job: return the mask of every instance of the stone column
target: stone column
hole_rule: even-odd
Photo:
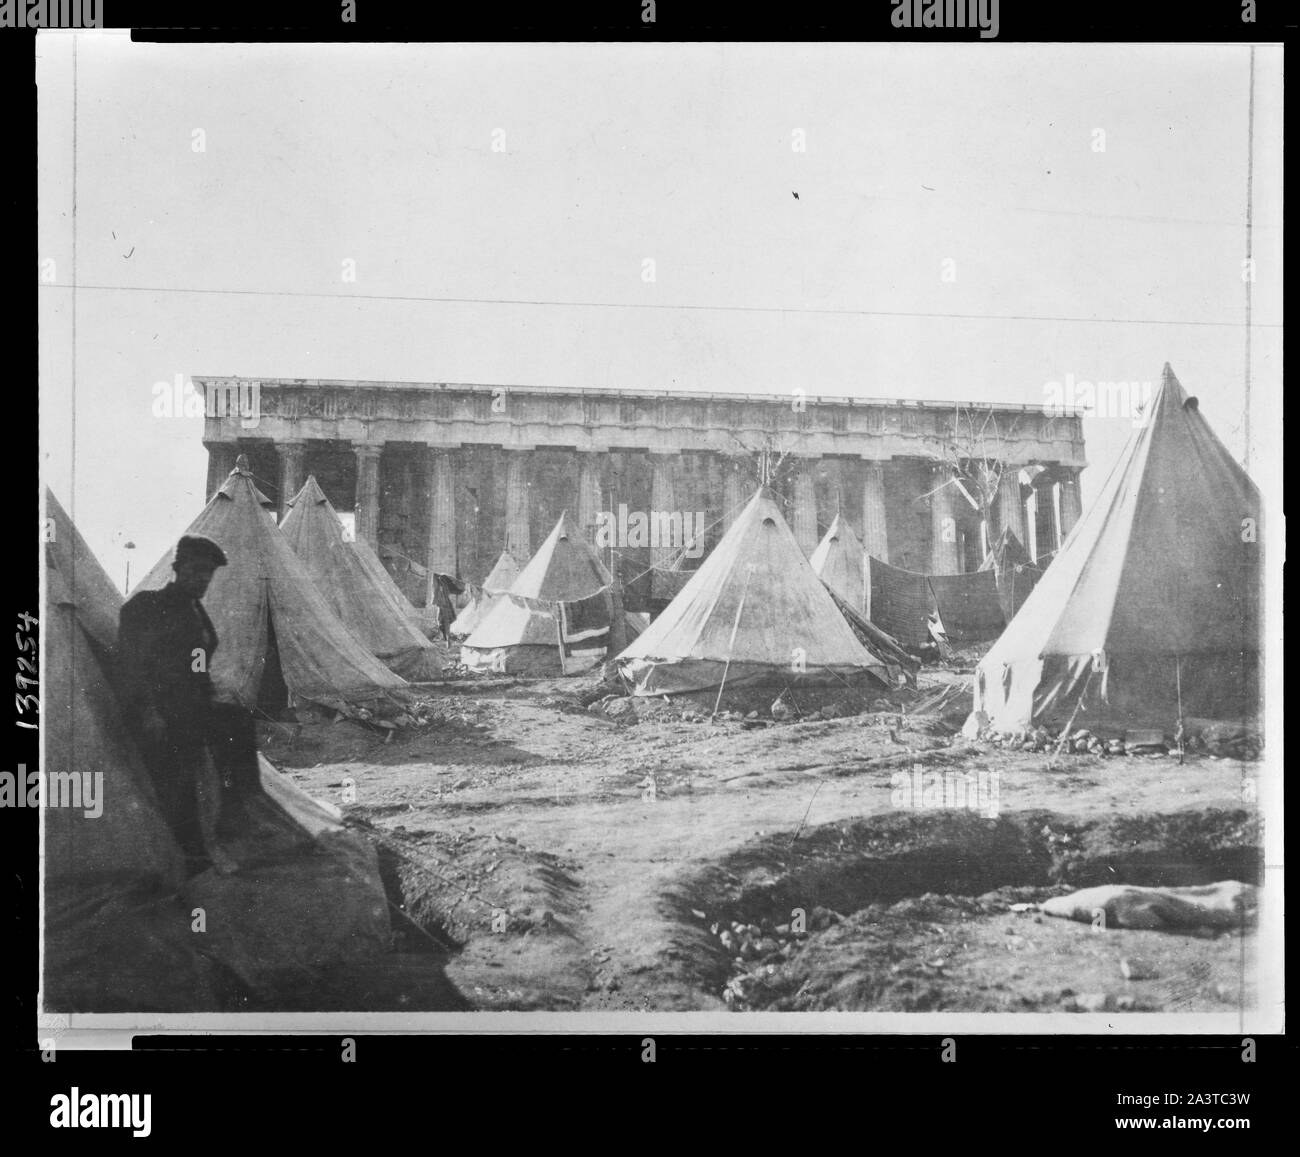
[[[1060,467],[1057,472],[1059,480],[1060,524],[1060,537],[1062,544],[1069,535],[1081,517],[1082,510],[1078,467]]]
[[[1024,503],[1021,497],[1020,468],[1006,462],[1003,467],[1000,478],[997,500],[998,523],[999,533],[1003,530],[1010,529],[1022,545],[1028,549],[1030,545],[1027,535]]]
[[[456,477],[454,451],[445,447],[428,447],[427,452],[427,466],[429,482],[429,520],[426,565],[428,571],[427,582],[427,605],[435,605],[437,594],[435,573],[458,576],[457,530],[455,499],[455,483]]]
[[[594,544],[598,513],[604,509],[605,497],[602,491],[601,457],[598,453],[584,452],[579,454],[578,487],[577,499],[575,508],[577,521],[587,541]]]
[[[404,452],[396,464],[396,486],[393,478],[394,470],[390,467],[387,480],[387,487],[381,487],[381,511],[386,509],[390,515],[394,514],[404,532],[413,527],[415,520],[412,512],[416,497],[416,467],[411,455]],[[404,542],[403,550],[413,556],[418,551],[414,544]],[[396,501],[387,498],[395,489]]]
[[[620,582],[614,581],[610,587],[611,605],[611,620],[607,658],[611,659],[622,652],[628,644],[628,631]]]
[[[938,575],[960,573],[962,569],[958,553],[956,492],[951,469],[943,465],[932,467],[930,485],[932,492],[930,496],[931,522],[931,562],[930,573]]]
[[[650,564],[653,569],[652,589],[657,597],[663,590],[671,594],[672,587],[665,585],[660,572],[668,570],[681,553],[680,539],[673,540],[674,528],[681,529],[681,519],[677,501],[676,473],[677,459],[675,455],[651,454],[649,458],[651,470],[650,533],[651,537]],[[678,515],[677,520],[670,517],[674,513]]]
[[[205,444],[209,455],[207,476],[206,499],[210,500],[224,484],[229,475],[233,471],[239,446],[234,442],[209,442]]]
[[[1036,557],[1054,552],[1059,545],[1058,524],[1056,513],[1053,475],[1048,471],[1042,471],[1034,481],[1035,511],[1035,540],[1037,548]]]
[[[279,459],[279,496],[277,505],[278,521],[282,523],[290,508],[290,503],[300,490],[305,482],[305,459],[306,443],[302,441],[285,441],[277,444]]]
[[[888,543],[883,463],[867,462],[864,469],[863,492],[863,533],[862,542],[866,553],[884,561],[888,562]]]
[[[713,509],[717,492],[712,456],[705,452],[691,451],[689,455],[689,482],[679,497],[683,520],[683,545],[689,556],[684,565],[693,570],[699,565],[698,559],[707,548],[710,526],[714,520]],[[699,534],[697,543],[695,533],[698,529]]]
[[[522,568],[532,555],[530,528],[530,501],[528,460],[529,450],[506,450],[506,549],[511,553]]]
[[[748,476],[745,472],[748,464],[742,460],[723,458],[721,464],[724,479],[723,486],[723,533],[730,527],[753,494],[755,487],[749,484]]]
[[[793,533],[806,558],[816,549],[819,540],[817,520],[815,481],[813,474],[815,460],[800,461],[795,472],[793,490]]]
[[[724,486],[722,465],[718,455],[710,451],[703,456],[703,476],[702,483],[704,490],[702,506],[705,511],[705,529],[703,547],[706,556],[719,539],[725,528],[722,522],[724,496]]]
[[[1029,495],[1024,501],[1023,509],[1025,518],[1024,523],[1026,536],[1023,542],[1032,559],[1037,561],[1040,553],[1040,543],[1038,531],[1038,507],[1040,499],[1039,492],[1031,486]]]
[[[379,461],[382,448],[380,444],[359,443],[353,446],[356,459],[356,479],[354,513],[356,537],[365,541],[377,552],[379,548],[378,536],[379,520]]]

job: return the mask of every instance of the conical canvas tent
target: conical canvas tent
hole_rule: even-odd
[[[866,614],[865,553],[861,543],[842,514],[837,514],[827,532],[809,559],[814,572],[859,613]]]
[[[1260,547],[1256,539],[1260,513],[1259,491],[1228,452],[1167,366],[1141,427],[1135,431],[1097,499],[1080,520],[1015,617],[975,671],[974,704],[1000,730],[1068,721],[1074,715],[1080,727],[1158,725],[1173,730],[1180,715],[1224,719],[1251,718],[1259,708]]]
[[[799,547],[769,490],[760,489],[678,596],[617,659],[619,670],[637,695],[716,692],[724,683],[729,694],[753,687],[778,692],[783,688],[889,686],[888,667],[861,644]]]
[[[396,603],[402,610],[405,617],[417,623],[422,619],[422,609],[413,605],[398,585],[373,549],[365,539],[354,537],[348,539],[348,544],[373,582],[386,592],[386,597]]]
[[[411,701],[409,685],[375,658],[335,615],[300,560],[262,506],[268,501],[257,489],[243,456],[227,480],[188,529],[188,533],[208,536],[224,549],[230,563],[216,571],[203,603],[219,636],[211,673],[219,697],[256,707],[270,658],[276,657],[283,684],[292,700],[344,710],[362,707],[382,713],[398,712]],[[136,590],[162,589],[173,576],[170,551],[139,584]]]
[[[994,542],[978,570],[994,572],[1000,601],[1008,623],[1023,604],[1043,571],[1035,565],[1028,552],[1011,529],[1007,528],[1002,531]]]
[[[357,1005],[358,971],[389,960],[387,904],[374,849],[339,824],[337,812],[310,799],[259,757],[263,795],[246,800],[245,823],[222,843],[236,866],[231,875],[209,871],[184,880],[182,855],[156,804],[152,782],[122,718],[113,688],[113,655],[121,598],[57,502],[47,491],[47,515],[55,533],[46,546],[46,604],[42,627],[43,762],[48,806],[41,809],[43,928],[41,1009],[50,1012],[171,1012]],[[426,978],[445,1008],[464,1006],[436,969]],[[97,790],[80,792],[80,807],[65,784],[68,774],[99,776]],[[204,909],[207,932],[194,934],[194,909]]]
[[[519,572],[518,564],[508,551],[503,550],[480,588],[475,592],[450,626],[451,635],[458,638],[468,638],[517,579]]]
[[[305,566],[307,573],[339,619],[373,655],[402,678],[415,682],[437,678],[443,668],[442,651],[416,629],[407,612],[409,602],[395,598],[391,588],[377,582],[349,541],[344,538],[344,527],[313,475],[309,477],[300,492],[291,501],[291,507],[279,529]]]
[[[149,880],[161,885],[179,885],[184,860],[156,805],[151,781],[123,728],[112,687],[111,668],[122,598],[52,493],[46,492],[46,616],[41,625],[45,643],[43,670],[45,770],[51,774],[101,768],[105,773],[103,814],[92,821],[76,809],[52,808],[45,809],[46,883],[72,876]]]
[[[348,543],[364,569],[378,587],[387,592],[387,597],[398,605],[420,635],[432,641],[440,656],[445,654],[445,645],[437,628],[437,612],[435,608],[414,606],[374,550],[364,538],[353,537]]]
[[[566,511],[511,586],[462,645],[461,659],[469,669],[526,674],[574,673],[597,659],[562,665],[556,603],[580,601],[608,591],[612,578]],[[608,595],[603,626],[609,627]]]

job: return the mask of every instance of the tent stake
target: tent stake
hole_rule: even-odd
[[[565,656],[561,614],[562,614],[558,600],[554,605],[554,614],[556,623],[557,643],[559,650],[559,659],[562,676],[567,676],[567,671],[565,661]]]
[[[1177,705],[1178,709],[1176,734],[1179,751],[1179,765],[1182,766],[1184,762],[1184,741],[1185,735],[1183,723],[1183,712],[1181,694],[1181,656],[1176,654],[1176,675]]]

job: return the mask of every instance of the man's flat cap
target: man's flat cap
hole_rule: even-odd
[[[196,535],[185,535],[180,538],[175,551],[174,563],[178,563],[185,559],[205,560],[215,567],[227,566],[228,560],[222,548],[214,541],[206,536]]]

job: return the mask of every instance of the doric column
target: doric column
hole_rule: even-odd
[[[375,550],[379,549],[378,535],[379,515],[379,462],[382,446],[378,444],[358,443],[353,446],[356,459],[356,478],[354,512],[356,537],[365,541]]]
[[[794,478],[793,497],[793,533],[805,557],[811,556],[819,541],[817,518],[815,483],[813,475],[813,459],[799,462]]]
[[[863,485],[863,535],[862,542],[866,553],[884,561],[888,561],[888,543],[883,463],[869,461],[865,466]]]
[[[1029,494],[1024,501],[1024,524],[1026,536],[1023,542],[1032,559],[1038,560],[1040,553],[1040,541],[1038,533],[1038,519],[1037,515],[1040,498],[1038,490],[1031,485]]]
[[[305,481],[305,457],[306,445],[304,441],[284,441],[276,444],[279,460],[279,478],[278,521],[282,523],[289,510],[289,504],[301,489]]]
[[[1000,476],[997,500],[998,524],[999,533],[1003,530],[1010,529],[1022,545],[1028,548],[1029,544],[1026,526],[1024,503],[1021,496],[1020,477],[1020,468],[1009,463],[1005,463]]]
[[[1060,541],[1063,543],[1080,519],[1082,510],[1078,467],[1060,467],[1057,471],[1059,483],[1060,528]]]
[[[455,463],[452,450],[444,447],[428,447],[427,452],[427,464],[429,484],[429,520],[426,565],[428,571],[427,582],[428,605],[434,605],[437,596],[435,574],[440,573],[458,576],[457,530],[455,502]]]
[[[650,564],[655,573],[652,582],[652,589],[657,595],[661,589],[672,590],[664,584],[659,572],[668,570],[681,552],[680,536],[674,541],[672,528],[681,529],[682,519],[677,505],[676,482],[676,455],[650,454],[649,458],[651,470],[650,532],[651,536]]]
[[[627,629],[621,583],[616,581],[610,587],[611,605],[611,620],[607,658],[612,658],[622,652],[628,644]]]
[[[724,479],[723,486],[723,533],[730,527],[753,494],[754,486],[750,484],[746,471],[748,464],[743,460],[724,458],[721,464]]]
[[[702,505],[705,512],[704,524],[705,528],[703,548],[707,554],[716,543],[725,529],[725,525],[722,521],[724,497],[723,463],[717,454],[708,451],[703,457],[703,482],[704,492]]]
[[[600,454],[588,452],[579,454],[578,489],[576,508],[577,521],[589,543],[594,543],[598,513],[604,509],[605,497],[601,490],[602,478]]]
[[[957,493],[951,469],[943,464],[932,467],[930,504],[931,514],[931,561],[930,574],[955,574],[961,571],[958,549],[956,510],[955,500]]]
[[[528,456],[532,451],[520,450],[506,450],[506,548],[522,567],[532,555],[530,529],[530,502]]]
[[[1036,557],[1053,553],[1059,545],[1058,525],[1055,506],[1055,485],[1051,472],[1043,471],[1034,479],[1035,515],[1035,541],[1037,549]]]
[[[238,453],[238,445],[234,442],[209,442],[205,444],[209,454],[207,476],[206,499],[210,500],[223,485],[235,466],[235,460]]]

